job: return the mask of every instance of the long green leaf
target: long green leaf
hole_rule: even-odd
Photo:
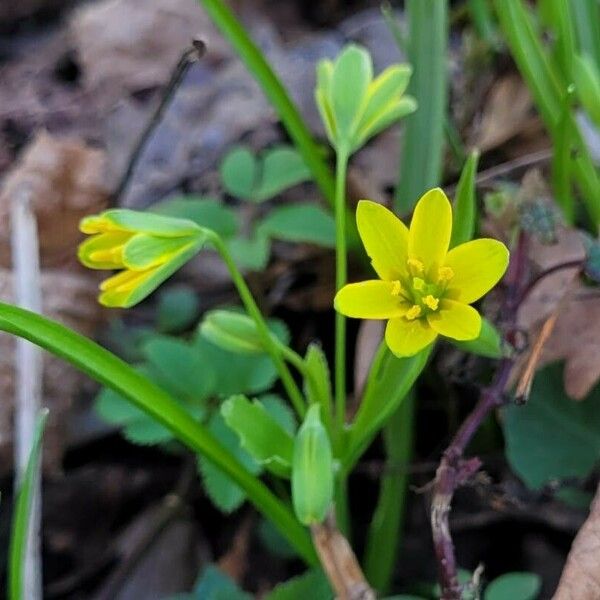
[[[475,190],[475,179],[479,157],[479,151],[472,151],[464,166],[457,186],[454,204],[454,211],[452,233],[450,248],[471,240],[475,232],[477,216]]]
[[[169,395],[116,356],[92,341],[47,318],[11,305],[0,303],[0,330],[27,339],[70,363],[99,382],[117,392],[169,429],[175,437],[194,451],[203,455],[243,488],[251,502],[278,527],[282,534],[310,564],[314,564],[316,559],[313,547],[307,532],[297,521],[289,508],[276,498],[264,484],[253,476],[227,451],[217,441],[206,428],[189,416]]]
[[[387,348],[382,349],[384,353],[379,367],[370,375],[362,401],[351,429],[348,444],[348,450],[342,462],[342,469],[346,472],[350,471],[358,459],[372,441],[382,427],[400,406],[414,383],[423,370],[431,352],[432,346],[412,357],[400,358],[394,357]]]
[[[38,415],[27,466],[18,490],[12,524],[9,554],[8,579],[9,600],[23,600],[25,596],[25,561],[35,486],[36,477],[39,467],[41,455],[43,433],[48,411],[44,410]]]
[[[562,113],[563,100],[567,86],[555,64],[549,59],[534,25],[534,20],[521,0],[495,0],[494,4],[500,24],[517,65],[529,88],[546,126],[556,144]],[[567,117],[573,143],[579,151],[573,165],[573,177],[581,191],[588,212],[595,226],[600,225],[600,181],[588,148],[574,119],[570,113]]]
[[[398,550],[402,536],[403,517],[408,489],[408,475],[406,470],[411,458],[415,434],[414,424],[415,400],[413,387],[384,428],[383,435],[387,456],[385,470],[381,479],[378,503],[368,530],[364,561],[365,576],[371,585],[380,593],[387,593],[394,571]],[[403,432],[403,436],[398,436],[397,432]]]
[[[573,18],[574,29],[580,53],[583,53],[593,57],[595,64],[600,67],[600,6],[597,0],[568,0]]]
[[[320,150],[300,114],[280,80],[268,63],[260,50],[248,35],[246,31],[230,9],[220,0],[200,0],[205,10],[224,36],[229,41],[262,88],[267,97],[279,115],[290,136],[310,169],[317,184],[333,208],[334,202],[334,180]]]
[[[447,76],[446,57],[448,30],[448,17],[447,0],[408,0],[406,4],[409,18],[410,37],[408,50],[409,60],[413,68],[413,73],[409,87],[409,94],[417,100],[418,110],[407,118],[402,150],[399,181],[395,196],[395,205],[398,212],[403,213],[410,211],[423,192],[439,184],[442,168],[444,127],[447,93]]]

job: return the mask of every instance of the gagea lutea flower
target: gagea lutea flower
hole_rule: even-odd
[[[175,218],[123,209],[115,209],[82,219],[80,225],[81,232],[93,235],[79,246],[78,259],[88,268],[104,270],[119,270],[120,272],[105,280],[100,285],[99,303],[109,307],[130,307],[140,302],[201,249],[206,240],[206,231],[190,220]]]
[[[409,229],[389,210],[377,203],[365,200],[359,202],[357,210],[357,223],[360,236],[379,279],[346,285],[337,294],[334,301],[336,310],[349,317],[388,320],[385,335],[387,345],[394,354],[401,357],[414,355],[432,343],[438,335],[462,341],[477,339],[481,330],[481,316],[471,305],[493,288],[503,275],[508,265],[509,253],[505,245],[498,240],[485,238],[473,240],[449,249],[452,227],[452,207],[442,189],[436,188],[426,193],[417,203]]]

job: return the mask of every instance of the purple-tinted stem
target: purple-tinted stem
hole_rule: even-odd
[[[514,362],[514,358],[505,358],[500,361],[490,386],[482,390],[478,403],[466,419],[443,454],[433,485],[433,495],[431,507],[431,523],[435,554],[438,562],[438,574],[441,587],[441,600],[460,600],[462,596],[462,587],[458,580],[458,571],[454,547],[449,525],[449,515],[451,504],[455,491],[475,474],[482,464],[478,458],[465,459],[463,455],[469,443],[487,416],[505,401],[504,394]],[[528,241],[525,233],[520,233],[505,279],[507,289],[501,317],[505,330],[505,337],[511,342],[516,330],[516,314],[527,285],[527,251]]]

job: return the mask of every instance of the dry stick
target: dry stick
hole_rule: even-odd
[[[435,554],[438,564],[438,574],[441,586],[441,600],[461,600],[462,587],[458,580],[458,570],[453,543],[449,526],[449,514],[453,495],[458,488],[465,483],[477,472],[481,465],[480,458],[465,459],[462,454],[488,414],[505,402],[504,394],[515,360],[513,356],[501,360],[490,386],[484,389],[477,404],[455,435],[450,445],[444,452],[433,483],[433,494],[431,508],[431,523]],[[507,337],[511,340],[516,331],[516,316],[526,275],[527,239],[523,231],[519,237],[506,278],[507,292],[503,308],[502,318],[507,329]]]
[[[31,191],[29,186],[23,186],[17,190],[11,204],[10,222],[11,230],[11,246],[15,302],[19,306],[40,314],[42,310],[38,235],[36,219],[31,207]],[[43,366],[40,348],[20,338],[16,343],[15,388],[15,483],[18,490],[26,470],[33,442],[36,419],[41,407]],[[41,478],[39,469],[34,476],[32,505],[25,554],[24,579],[24,593],[27,600],[42,600],[42,571],[40,531],[41,525]]]
[[[374,592],[367,582],[356,557],[349,543],[336,527],[332,514],[324,523],[311,526],[312,539],[324,571],[336,595],[336,600],[375,600],[376,596]]]
[[[141,134],[131,153],[126,167],[115,190],[112,195],[113,204],[117,204],[119,200],[124,193],[128,185],[145,147],[153,132],[162,120],[165,111],[173,98],[189,68],[195,61],[201,58],[206,50],[205,44],[200,40],[193,40],[192,46],[184,51],[176,66],[155,110]]]

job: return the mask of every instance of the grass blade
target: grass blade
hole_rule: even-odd
[[[408,488],[408,474],[406,470],[411,458],[414,439],[414,422],[415,402],[414,393],[412,389],[383,430],[383,436],[387,457],[384,472],[381,479],[378,502],[367,535],[364,563],[365,576],[371,585],[379,592],[383,594],[388,592],[402,535],[403,518]],[[403,436],[398,436],[399,431],[403,432]]]
[[[448,32],[448,19],[447,0],[408,0],[406,4],[409,19],[410,35],[408,47],[408,55],[413,71],[408,93],[417,99],[418,110],[406,119],[406,127],[404,135],[399,180],[395,195],[395,206],[398,213],[408,213],[423,192],[439,184],[442,167],[444,128],[447,94],[447,79],[446,56]]]
[[[164,391],[144,377],[121,359],[92,341],[47,318],[11,305],[0,303],[0,330],[29,340],[68,362],[97,381],[117,392],[169,429],[176,438],[195,452],[202,454],[236,482],[246,493],[249,499],[264,516],[273,521],[283,535],[309,564],[315,564],[316,558],[311,540],[306,531],[298,522],[289,507],[283,504],[263,483],[248,472],[212,435],[206,428],[191,417]]]
[[[323,157],[321,150],[314,140],[309,130],[282,83],[269,64],[260,50],[248,35],[244,28],[231,11],[221,0],[200,0],[201,4],[224,36],[231,44],[263,90],[268,99],[279,115],[281,120],[310,170],[316,182],[332,208],[334,207],[335,189],[333,176]]]
[[[450,244],[450,248],[471,240],[475,232],[477,218],[475,184],[475,180],[479,156],[479,152],[475,150],[469,156],[464,166],[457,186],[454,204],[454,213],[452,235]]]
[[[573,19],[573,24],[580,53],[584,53],[592,57],[596,65],[600,66],[600,6],[596,0],[569,0],[570,9]]]
[[[37,418],[32,444],[26,469],[18,488],[12,524],[9,553],[8,578],[8,596],[10,600],[22,600],[26,597],[25,590],[25,560],[27,544],[29,537],[30,519],[33,506],[34,495],[41,456],[43,432],[48,414],[48,410],[42,410]]]

